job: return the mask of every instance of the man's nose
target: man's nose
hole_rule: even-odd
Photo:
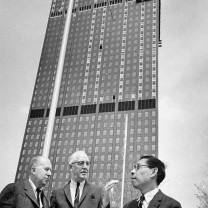
[[[83,168],[88,168],[90,166],[88,165],[87,165],[86,161],[83,166]]]
[[[131,171],[131,175],[134,175],[135,174],[135,170],[134,167]]]
[[[52,173],[51,170],[48,170],[47,173],[47,175],[50,175],[50,177]]]

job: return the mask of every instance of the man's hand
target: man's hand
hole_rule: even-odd
[[[105,191],[104,193],[103,204],[105,208],[110,202],[110,192],[114,186],[116,184],[120,181],[117,180],[112,180],[105,185]]]

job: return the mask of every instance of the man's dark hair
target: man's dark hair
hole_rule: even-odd
[[[140,160],[143,159],[147,159],[147,164],[149,167],[150,168],[157,168],[158,170],[157,177],[156,181],[158,186],[164,179],[165,177],[165,164],[157,158],[153,156],[149,155],[144,155],[146,156],[142,156],[140,159]]]

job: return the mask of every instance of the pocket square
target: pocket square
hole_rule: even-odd
[[[90,197],[90,199],[95,199],[95,195],[93,194],[91,194]]]

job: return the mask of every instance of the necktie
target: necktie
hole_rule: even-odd
[[[79,187],[80,183],[78,182],[77,184],[75,196],[74,204],[74,208],[78,208],[79,206]]]
[[[144,202],[145,198],[144,195],[141,195],[139,200],[138,207],[138,208],[142,208],[143,200]]]
[[[39,206],[40,206],[41,194],[41,190],[38,188],[36,189],[37,193],[37,201]]]

